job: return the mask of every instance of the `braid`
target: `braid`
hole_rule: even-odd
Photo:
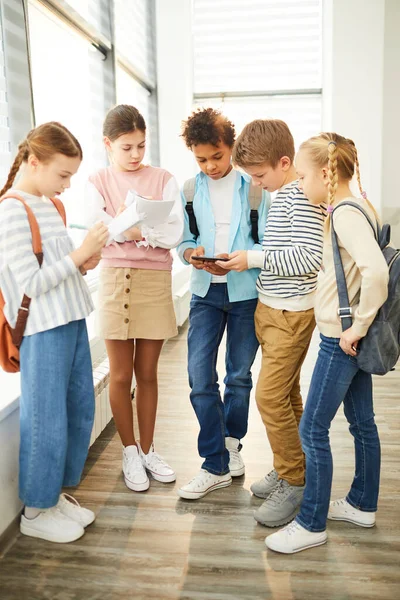
[[[332,205],[334,201],[338,185],[338,180],[337,159],[338,155],[337,146],[336,142],[330,141],[328,144],[328,175],[329,179],[328,188],[328,206]]]
[[[361,183],[360,170],[358,156],[358,154],[354,141],[348,138],[348,142],[352,147],[354,155],[354,159],[355,171],[359,189],[360,193],[360,195],[366,199],[366,194]]]
[[[11,167],[6,183],[0,192],[0,197],[2,197],[12,186],[23,161],[28,159],[29,151],[29,143],[27,139],[19,144],[18,148],[18,152],[16,157]]]

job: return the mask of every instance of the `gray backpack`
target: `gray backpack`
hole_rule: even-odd
[[[258,209],[261,203],[263,189],[259,186],[254,186],[250,183],[249,190],[249,194],[248,198],[250,207],[251,234],[255,244],[260,243],[258,233]],[[192,234],[197,238],[199,235],[199,230],[197,224],[196,217],[193,208],[193,202],[195,194],[195,189],[196,179],[195,177],[188,180],[184,183],[183,190],[186,201],[186,205],[185,207],[189,220],[189,227]]]
[[[362,212],[368,221],[374,232],[375,238],[381,249],[389,269],[388,298],[379,310],[365,337],[359,342],[357,360],[360,369],[372,374],[384,375],[394,368],[400,356],[400,251],[388,246],[390,239],[390,225],[386,224],[381,227],[373,223],[367,213],[356,203],[346,201],[336,207],[332,213],[331,230],[334,261],[339,301],[339,315],[341,319],[343,332],[351,326],[352,322],[351,311],[345,277],[336,234],[334,229],[333,218],[334,212],[339,208],[345,205],[353,206]]]

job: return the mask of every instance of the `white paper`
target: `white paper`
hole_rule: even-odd
[[[130,190],[125,201],[126,209],[112,220],[108,225],[109,232],[110,236],[107,245],[111,243],[115,237],[121,234],[128,229],[143,224],[149,227],[154,227],[166,221],[174,205],[174,200],[169,201],[165,200],[160,201],[154,200],[149,200],[138,195],[134,191]]]

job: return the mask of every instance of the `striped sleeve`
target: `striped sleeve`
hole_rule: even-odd
[[[32,249],[32,237],[26,212],[23,206],[17,201],[10,199],[2,202],[0,206],[0,254],[4,263],[8,265],[23,293],[32,298],[42,295],[57,286],[71,275],[77,273],[77,268],[69,255],[51,265],[40,267]]]
[[[318,271],[322,262],[323,242],[323,230],[322,226],[323,216],[319,207],[311,205],[306,199],[296,198],[290,204],[287,209],[287,215],[290,221],[289,244],[281,249],[264,249],[264,269],[278,276],[288,276],[305,275]],[[268,222],[269,234],[275,237],[283,226],[278,219],[274,220],[273,215]]]

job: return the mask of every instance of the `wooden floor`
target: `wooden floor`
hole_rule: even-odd
[[[290,556],[283,556],[266,550],[264,539],[269,530],[257,524],[252,517],[252,511],[261,501],[253,498],[249,490],[250,484],[271,469],[271,453],[253,398],[248,434],[244,441],[243,454],[246,465],[246,477],[235,479],[232,486],[215,492],[196,502],[178,500],[176,490],[196,473],[201,465],[196,451],[197,424],[189,402],[186,369],[186,329],[164,347],[160,371],[160,406],[156,433],[157,450],[167,457],[178,473],[177,483],[164,485],[153,481],[148,492],[137,494],[126,489],[121,474],[121,448],[112,423],[90,451],[83,481],[75,495],[82,503],[96,512],[97,519],[81,540],[69,545],[57,545],[20,536],[0,562],[0,600],[120,600],[124,599],[169,600],[269,600],[400,600],[400,370],[375,381],[376,414],[381,436],[383,461],[381,493],[377,526],[370,530],[343,523],[329,523],[327,545]],[[335,465],[333,497],[342,497],[346,492],[353,474],[353,454],[352,441],[341,409],[331,430]],[[316,351],[315,342],[303,370],[304,392],[308,387]],[[253,373],[258,372],[259,356]]]

